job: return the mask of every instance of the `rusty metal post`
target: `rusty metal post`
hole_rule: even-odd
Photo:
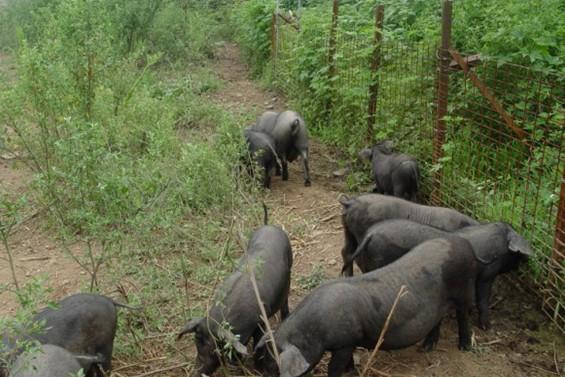
[[[565,167],[563,170],[561,186],[559,204],[556,225],[554,241],[554,246],[552,255],[552,259],[559,264],[559,262],[565,259]]]
[[[328,63],[329,67],[328,74],[328,78],[330,83],[330,87],[331,87],[333,91],[333,84],[337,71],[336,62],[337,40],[337,32],[339,9],[339,0],[333,0],[332,21],[330,32],[329,40],[328,53]],[[332,102],[331,95],[326,104],[326,118],[329,118],[330,112],[332,106]]]
[[[442,25],[441,46],[438,54],[439,58],[439,67],[437,85],[437,98],[436,121],[433,149],[432,161],[434,165],[438,164],[443,156],[443,145],[445,141],[446,125],[444,118],[447,114],[448,100],[449,70],[449,66],[451,58],[449,53],[452,21],[452,0],[446,0],[443,2],[442,17]],[[441,192],[442,170],[440,167],[433,175],[431,201],[433,205],[441,205]]]
[[[549,261],[548,271],[558,274],[563,267],[563,263],[565,262],[565,167],[562,174],[562,178],[556,223],[554,237],[554,242],[551,259]],[[551,302],[556,300],[546,293],[545,295],[543,304],[545,309],[549,309],[556,312],[563,310],[562,306],[560,309],[558,302]],[[559,284],[555,276],[551,274],[548,277],[548,284],[547,291],[557,289],[551,285],[557,286]],[[555,294],[559,292],[552,292]],[[550,314],[555,315],[555,313]]]
[[[374,130],[373,130],[376,120],[376,114],[379,86],[377,75],[381,60],[381,48],[383,36],[384,6],[382,5],[378,5],[375,10],[375,24],[374,47],[371,65],[371,84],[369,88],[368,120],[367,131],[367,138],[369,142],[370,146],[374,140]]]
[[[273,12],[272,16],[271,33],[271,47],[272,69],[272,76],[274,80],[276,77],[276,71],[277,49],[277,13]]]

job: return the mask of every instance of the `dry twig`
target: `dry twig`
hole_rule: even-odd
[[[557,374],[559,375],[561,372],[558,364],[557,355],[555,344],[555,342],[553,342],[553,352],[554,364],[556,371]],[[565,373],[565,370],[564,371]]]
[[[325,222],[333,219],[341,215],[339,214],[341,213],[335,213],[331,215],[324,218],[319,221],[321,222]]]
[[[155,370],[138,375],[135,377],[144,377],[153,375],[158,374],[162,372],[168,371],[170,370],[182,368],[191,364],[188,362],[184,362],[186,363],[183,363],[168,367]]]
[[[261,317],[265,325],[266,332],[268,335],[269,339],[268,341],[272,343],[274,355],[277,365],[280,370],[280,359],[278,351],[276,345],[273,332],[270,326],[269,320],[263,305],[258,288],[256,280],[254,271],[252,267],[248,265],[250,276],[251,282],[255,293],[256,299],[260,309],[261,313]]]
[[[550,370],[534,365],[524,362],[517,360],[510,359],[510,361],[519,365],[545,372],[550,374],[559,376],[561,374]]]
[[[383,328],[380,333],[378,340],[369,358],[366,363],[364,368],[360,376],[360,377],[364,377],[370,368],[377,353],[384,340],[384,336],[388,329],[390,321],[398,303],[399,299],[407,293],[406,285],[402,285],[397,295],[389,313],[386,320]]]
[[[31,257],[21,258],[19,260],[22,262],[35,261],[39,261],[48,260],[52,257],[48,256],[39,256],[35,257]]]

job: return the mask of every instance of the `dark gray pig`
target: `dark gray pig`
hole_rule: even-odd
[[[117,310],[114,301],[104,296],[93,294],[76,294],[62,300],[56,309],[46,308],[35,316],[34,321],[45,321],[44,333],[34,336],[41,344],[53,344],[61,347],[72,353],[81,354],[99,354],[103,357],[100,365],[104,371],[109,372],[111,368],[111,360],[113,348],[113,341],[115,336],[117,324]],[[93,367],[85,371],[88,376],[105,376],[102,372]]]
[[[95,356],[78,355],[74,355],[59,346],[49,344],[45,344],[34,350],[21,354],[16,361],[9,376],[14,377],[63,377],[76,376],[80,369],[88,370],[90,365],[100,362],[99,357]]]
[[[482,225],[470,226],[459,230],[453,233],[469,241],[473,248],[479,264],[476,282],[476,302],[479,315],[479,324],[482,329],[490,329],[489,312],[489,302],[493,283],[495,278],[498,274],[508,272],[518,267],[519,263],[533,253],[529,244],[522,236],[515,232],[509,224],[500,222]],[[435,238],[449,236],[450,233],[425,225],[406,220],[388,220],[376,224],[370,227],[354,254],[345,262],[342,271],[349,270],[354,260],[363,273],[383,267],[393,262],[424,241]]]
[[[124,307],[135,309],[115,302],[111,299],[102,295],[81,293],[70,296],[62,300],[55,309],[47,308],[37,314],[34,318],[34,322],[44,321],[44,329],[43,333],[31,336],[43,344],[51,344],[59,346],[74,354],[100,355],[100,368],[93,366],[85,371],[87,376],[103,376],[111,370],[111,362],[114,340],[117,324],[117,307]]]
[[[392,219],[406,219],[447,231],[453,231],[471,225],[480,225],[477,221],[450,208],[426,206],[414,203],[403,199],[377,194],[365,194],[351,199],[343,197],[339,200],[343,207],[342,212],[342,219],[345,235],[345,244],[342,250],[343,261],[349,260],[364,236],[369,227],[381,221]],[[351,276],[353,272],[352,266],[344,272],[346,276]]]
[[[283,320],[289,314],[288,297],[290,286],[290,275],[292,263],[292,253],[289,238],[283,230],[276,226],[264,225],[253,233],[247,247],[247,252],[240,261],[237,270],[228,277],[217,291],[211,307],[206,317],[191,319],[179,334],[179,339],[185,334],[195,332],[198,365],[195,376],[203,374],[210,375],[221,365],[218,353],[224,354],[224,345],[228,344],[240,354],[247,355],[246,345],[253,336],[255,345],[263,334],[259,326],[261,313],[252,284],[249,271],[253,270],[262,302],[268,317],[279,311]],[[267,219],[265,210],[265,224]]]
[[[274,139],[276,153],[280,159],[282,167],[282,180],[288,180],[288,161],[292,162],[300,156],[302,158],[304,173],[304,183],[306,187],[311,185],[308,162],[309,154],[309,146],[308,135],[305,123],[301,116],[297,113],[293,111],[288,110],[280,113],[269,111],[263,113],[258,119],[256,123],[253,127],[253,130],[269,134]],[[277,166],[277,175],[280,173]]]
[[[249,156],[254,158],[256,164],[261,167],[263,175],[263,186],[266,188],[270,188],[272,170],[277,166],[277,157],[276,155],[274,141],[271,136],[265,133],[254,131],[251,129],[244,129],[244,136],[246,140]]]
[[[468,308],[472,301],[472,295],[477,265],[472,249],[467,241],[459,237],[453,236],[447,238],[434,239],[421,244],[395,262],[376,271],[350,278],[333,280],[322,285],[310,293],[281,325],[274,335],[275,344],[280,355],[280,377],[299,377],[313,369],[327,350],[333,353],[328,368],[328,377],[338,377],[353,366],[353,352],[356,347],[373,348],[383,328],[396,296],[403,285],[407,287],[407,293],[400,298],[384,339],[382,349],[389,350],[407,347],[424,339],[424,348],[430,351],[438,342],[441,322],[451,307],[455,307],[459,330],[459,349],[469,350],[471,346],[471,335],[468,320]],[[258,344],[258,348],[265,347],[268,337],[264,336]],[[273,360],[268,358],[272,366]]]
[[[363,149],[358,156],[371,161],[372,175],[376,185],[373,192],[382,194],[389,195],[414,201],[418,190],[418,183],[420,175],[418,162],[414,157],[406,154],[393,153],[393,145],[391,140],[384,140],[371,148]]]

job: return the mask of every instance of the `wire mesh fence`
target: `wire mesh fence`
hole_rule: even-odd
[[[564,131],[563,122],[563,78],[553,75],[510,64],[500,65],[495,62],[484,61],[474,69],[474,74],[494,96],[511,119],[511,123],[507,122],[463,72],[457,71],[450,73],[449,96],[450,109],[442,165],[441,202],[446,205],[464,209],[480,219],[489,220],[501,219],[510,223],[530,240],[536,252],[530,262],[533,278],[544,293],[545,301],[544,309],[563,327],[565,323],[564,297],[565,287],[564,281],[565,267],[562,251],[554,250],[554,243],[562,177],[565,161],[563,138]]]
[[[400,150],[416,155],[424,167],[422,189],[424,201],[432,193],[432,203],[455,208],[484,221],[506,221],[531,241],[535,254],[529,261],[531,275],[543,300],[543,309],[561,329],[565,331],[565,102],[565,77],[520,66],[477,58],[464,68],[453,59],[458,53],[439,49],[440,41],[403,42],[385,40],[376,45],[375,33],[359,32],[332,25],[331,18],[310,29],[303,25],[299,28],[274,16],[273,82],[289,97],[295,99],[294,104],[327,140],[335,137],[336,144],[351,147],[351,152],[378,139],[393,138]],[[442,58],[448,55],[450,62],[445,64],[448,81],[439,75]],[[376,101],[375,114],[371,115],[370,97],[374,90]],[[437,120],[438,104],[443,104],[447,115]],[[444,130],[437,128],[441,121],[446,125]]]

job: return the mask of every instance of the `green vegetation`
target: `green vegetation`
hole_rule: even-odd
[[[565,164],[562,155],[563,90],[565,67],[565,7],[562,1],[454,1],[452,45],[463,54],[480,53],[484,62],[476,71],[515,120],[515,124],[528,133],[527,145],[518,141],[485,99],[459,74],[450,74],[447,141],[443,147],[444,155],[436,164],[432,164],[433,136],[436,98],[436,56],[441,24],[441,1],[416,0],[340,1],[338,25],[336,32],[335,76],[331,76],[330,54],[332,9],[331,2],[315,1],[305,2],[298,15],[296,1],[281,2],[281,10],[287,19],[297,16],[301,29],[297,31],[285,21],[278,22],[276,57],[269,55],[270,20],[273,12],[272,2],[264,0],[249,0],[236,7],[239,42],[248,52],[250,62],[267,82],[283,91],[297,110],[303,113],[311,130],[323,140],[339,148],[354,159],[361,148],[376,139],[393,138],[399,150],[416,155],[423,164],[423,199],[431,192],[431,176],[435,171],[443,170],[442,199],[444,204],[464,211],[484,220],[506,220],[530,238],[539,253],[530,262],[536,277],[542,283],[547,277],[547,259],[551,252],[561,174]],[[377,73],[370,73],[371,59],[374,48],[374,6],[384,4],[385,12],[381,62]],[[373,140],[368,139],[367,115],[369,86],[373,82],[378,83],[378,98]],[[364,190],[367,186],[366,166],[361,171],[354,170],[346,180],[351,190]]]
[[[124,311],[120,315],[120,335],[116,340],[116,353],[131,356],[145,351],[139,344],[151,333],[171,333],[191,314],[186,310],[205,311],[206,301],[192,301],[194,289],[199,291],[202,300],[210,295],[216,282],[232,267],[241,252],[241,230],[246,231],[260,223],[259,208],[250,198],[257,188],[237,167],[242,146],[239,126],[249,120],[237,118],[208,101],[204,95],[220,87],[221,82],[204,64],[212,54],[222,32],[217,15],[223,5],[219,2],[183,1],[53,0],[19,1],[8,1],[0,13],[2,32],[0,49],[12,49],[17,56],[17,79],[12,86],[2,86],[0,92],[0,139],[4,140],[2,152],[16,149],[35,174],[30,202],[47,212],[49,226],[56,230],[60,246],[90,278],[89,290],[108,293],[119,286],[124,300],[144,306],[143,315]],[[0,210],[0,233],[5,243],[25,204],[3,194]],[[2,328],[24,325],[32,312],[44,303],[44,296],[39,292],[13,319],[1,318]],[[25,299],[16,278],[1,290],[17,291],[20,301]]]
[[[122,358],[154,356],[156,352],[182,354],[174,345],[174,331],[190,316],[203,314],[215,286],[235,264],[242,249],[244,234],[262,222],[256,184],[240,176],[241,136],[239,126],[248,122],[209,102],[207,96],[223,84],[205,65],[222,38],[237,30],[236,38],[259,78],[283,91],[294,108],[303,113],[313,133],[353,157],[367,141],[367,89],[374,78],[380,85],[374,138],[394,138],[399,149],[417,155],[424,164],[424,194],[429,194],[431,173],[443,167],[444,203],[486,219],[506,219],[531,238],[539,253],[531,265],[542,281],[554,225],[558,185],[564,158],[557,147],[539,147],[562,142],[563,110],[552,98],[563,95],[545,87],[533,89],[524,80],[498,89],[521,127],[532,135],[531,148],[516,141],[493,142],[493,134],[478,135],[473,131],[481,119],[482,107],[471,104],[481,98],[467,90],[460,79],[453,79],[445,156],[436,165],[431,164],[437,38],[439,34],[439,0],[382,0],[386,7],[382,65],[376,76],[368,70],[374,32],[372,11],[375,1],[342,1],[337,35],[336,76],[330,80],[327,47],[332,12],[328,0],[302,0],[299,33],[287,25],[279,27],[279,53],[273,65],[271,47],[272,0],[229,1],[225,0],[4,0],[0,6],[0,51],[9,51],[17,60],[17,77],[0,87],[0,151],[17,151],[36,175],[26,201],[0,191],[0,233],[8,261],[12,259],[8,237],[31,204],[47,214],[47,225],[54,229],[61,247],[90,279],[84,289],[107,293],[117,288],[124,301],[144,307],[143,314],[122,310],[115,352]],[[524,64],[543,69],[543,75],[564,70],[565,8],[561,1],[479,1],[455,3],[454,46],[464,52],[481,52],[487,60]],[[0,329],[26,326],[34,310],[45,304],[46,282],[39,280],[21,286],[14,275],[13,282],[0,287],[0,291],[14,291],[22,308],[12,317],[0,317]],[[313,289],[327,277],[318,267],[297,282],[303,290]],[[367,186],[367,174],[356,170],[346,179],[351,190]],[[296,9],[297,0],[280,1],[282,9]],[[530,93],[535,90],[541,106],[532,108]],[[520,75],[518,69],[504,79],[509,82]],[[305,232],[300,223],[294,233]],[[562,80],[553,87],[562,90]]]
[[[327,279],[327,277],[324,272],[322,268],[318,265],[313,267],[310,275],[306,276],[300,276],[297,281],[301,289],[309,291],[319,286],[323,281]]]

